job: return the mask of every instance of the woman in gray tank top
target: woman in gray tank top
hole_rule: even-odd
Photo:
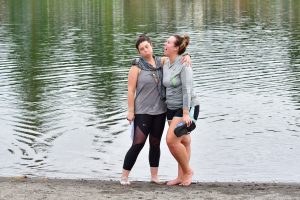
[[[123,185],[129,185],[128,177],[131,170],[136,161],[137,158],[145,143],[149,134],[149,160],[151,176],[151,181],[155,183],[160,184],[158,177],[158,170],[160,155],[160,143],[165,124],[166,115],[165,92],[162,82],[162,65],[166,57],[157,57],[153,55],[152,44],[149,37],[142,35],[137,38],[136,47],[141,57],[133,60],[131,68],[128,75],[128,110],[127,119],[130,123],[134,123],[133,125],[134,135],[132,144],[126,155],[124,160],[122,173],[120,183]],[[189,56],[186,60],[190,61]]]

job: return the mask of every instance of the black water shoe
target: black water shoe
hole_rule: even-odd
[[[177,137],[181,137],[183,135],[188,134],[196,128],[196,125],[194,121],[193,120],[190,126],[187,126],[187,124],[182,122],[178,124],[178,125],[174,130],[174,132]]]

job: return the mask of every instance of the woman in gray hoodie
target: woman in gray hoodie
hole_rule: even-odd
[[[190,143],[191,143],[190,131],[195,127],[195,120],[197,120],[199,112],[199,103],[193,91],[193,75],[192,68],[186,63],[181,63],[180,60],[189,43],[189,36],[174,35],[168,38],[164,46],[164,54],[168,57],[164,63],[163,70],[163,84],[166,88],[167,118],[169,125],[166,140],[170,151],[178,163],[178,175],[176,179],[168,182],[167,185],[175,185],[179,184],[185,186],[191,185],[192,179],[193,171],[189,164],[191,151]]]

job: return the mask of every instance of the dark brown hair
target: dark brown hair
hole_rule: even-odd
[[[135,44],[137,51],[139,46],[142,42],[148,41],[146,42],[149,42],[152,46],[152,43],[150,37],[149,37],[145,34],[140,35],[137,39],[136,42],[136,44]]]
[[[186,50],[187,46],[188,46],[190,41],[190,37],[187,35],[179,36],[181,35],[175,35],[173,36],[177,39],[176,40],[174,44],[175,47],[179,47],[178,53],[179,55],[183,54]]]

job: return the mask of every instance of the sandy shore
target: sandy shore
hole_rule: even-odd
[[[121,186],[117,181],[83,180],[57,179],[33,178],[26,178],[22,177],[6,178],[2,177],[0,180],[0,200],[8,200],[12,199],[17,200],[32,200],[51,199],[55,200],[62,199],[71,199],[69,200],[84,199],[92,200],[99,199],[147,199],[151,200],[156,199],[170,199],[174,200],[183,199],[208,199],[233,200],[237,199],[241,200],[250,199],[267,199],[272,200],[276,199],[293,200],[300,200],[300,184],[268,183],[222,183],[218,182],[212,183],[193,183],[190,187],[158,185],[147,182],[134,182],[129,186]]]

